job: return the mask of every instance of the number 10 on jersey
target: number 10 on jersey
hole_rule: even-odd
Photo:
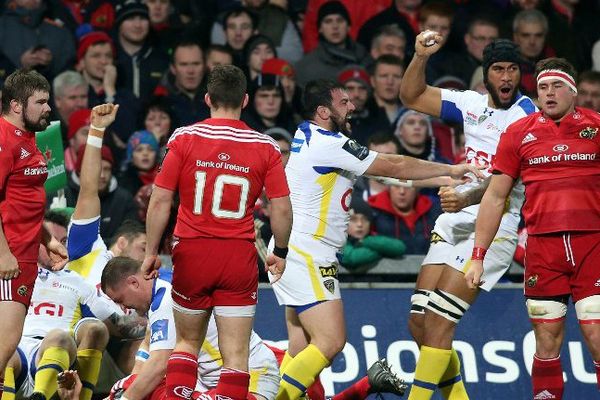
[[[224,174],[219,174],[215,180],[212,200],[211,213],[216,217],[230,219],[240,219],[244,217],[247,206],[248,196],[250,188],[250,183],[247,178],[239,176]],[[202,206],[206,182],[206,177],[207,173],[204,171],[195,171],[195,178],[194,214],[199,215],[203,213]],[[223,197],[223,193],[225,185],[231,185],[238,186],[240,189],[239,203],[236,211],[222,209],[221,205]]]

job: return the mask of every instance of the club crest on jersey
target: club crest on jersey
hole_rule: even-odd
[[[438,234],[434,232],[433,232],[430,239],[430,243],[433,244],[440,242],[445,242],[445,240]]]
[[[18,288],[17,293],[21,296],[26,296],[28,291],[27,286],[23,285],[22,285]]]
[[[328,279],[323,282],[323,283],[326,289],[333,294],[334,294],[335,290],[335,281],[332,279]]]
[[[538,279],[538,275],[537,274],[533,274],[535,275],[532,275],[527,279],[526,284],[528,287],[533,288],[537,283]]]
[[[596,136],[598,129],[598,128],[587,127],[580,131],[579,136],[584,139],[592,139]]]

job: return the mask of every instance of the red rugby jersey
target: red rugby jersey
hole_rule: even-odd
[[[600,229],[600,114],[591,110],[577,107],[574,112],[564,117],[559,125],[547,118],[540,112],[532,114],[510,125],[501,137],[494,163],[494,169],[515,178],[521,177],[525,185],[526,195],[525,202],[522,210],[529,235],[568,231],[596,231]]]
[[[244,123],[238,120],[216,119],[208,119],[193,125],[177,129],[169,141],[166,155],[155,181],[156,186],[179,192],[180,202],[174,235],[183,238],[206,237],[246,239],[254,240],[253,207],[264,186],[268,198],[275,198],[290,195],[278,145],[268,136],[252,130]]]
[[[0,117],[0,214],[2,219],[3,229],[11,252],[19,262],[37,262],[43,218],[45,210],[46,198],[44,183],[47,177],[47,167],[45,159],[41,152],[36,147],[34,133],[21,130],[4,119]]]

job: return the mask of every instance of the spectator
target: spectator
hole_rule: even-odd
[[[151,99],[148,103],[144,111],[143,115],[144,129],[152,133],[160,146],[165,146],[173,130],[179,125],[174,118],[172,107],[168,100],[163,96],[158,96]],[[162,150],[160,155],[162,159]]]
[[[370,114],[368,124],[372,126],[385,126],[390,128],[397,118],[401,105],[399,97],[400,88],[404,71],[404,67],[402,61],[397,57],[390,55],[383,55],[376,60],[373,68],[373,72],[370,79],[373,90],[373,96],[367,104]]]
[[[112,172],[113,168],[115,162],[111,151],[108,146],[103,146],[101,154],[102,158],[101,169],[98,191],[100,200],[101,216],[100,230],[104,238],[112,238],[123,221],[127,219],[135,220],[137,217],[137,209],[132,196],[128,191],[120,187]],[[78,161],[74,171],[69,175],[67,185],[65,189],[66,206],[71,207],[75,207],[80,188],[79,183],[79,174],[81,170],[81,164],[85,146],[79,149],[77,156]],[[58,197],[57,193],[48,195],[49,199],[48,204],[53,204],[53,197]]]
[[[204,101],[204,95],[206,92],[204,81],[205,75],[205,68],[203,55],[203,51],[198,43],[191,41],[181,41],[174,49],[170,66],[169,71],[164,77],[161,84],[154,93],[157,94],[166,94],[168,100],[172,105],[178,124],[183,125],[189,125],[203,119],[207,118],[209,114],[209,110]]]
[[[50,16],[56,20],[62,22],[69,32],[74,32],[80,27],[87,24],[92,29],[107,31],[112,29],[115,19],[115,10],[112,1],[104,0],[89,0],[85,1],[75,0],[66,0],[59,2],[47,2],[51,4],[50,12]]]
[[[366,106],[372,91],[369,75],[366,70],[357,65],[351,65],[342,70],[338,76],[337,81],[344,85],[352,103],[355,107],[350,122],[352,138],[363,145],[366,145],[368,139],[371,134],[379,129],[387,129],[387,123],[383,123],[378,126],[369,125],[370,110]]]
[[[275,75],[279,77],[283,89],[285,102],[289,109],[293,114],[294,120],[298,123],[300,123],[302,119],[302,112],[303,108],[302,101],[302,92],[296,83],[296,76],[295,71],[291,64],[285,60],[278,58],[274,58],[264,61],[262,69],[262,73]]]
[[[176,8],[172,0],[144,0],[149,12],[150,27],[155,45],[166,53],[169,53],[180,39],[184,30]]]
[[[350,64],[361,64],[366,58],[367,54],[365,48],[352,40],[348,35],[351,23],[348,11],[340,1],[335,0],[323,4],[319,10],[317,25],[319,29],[319,44],[316,49],[302,58],[296,66],[299,86],[303,87],[308,81],[321,78],[335,79],[342,68]]]
[[[78,43],[76,69],[81,73],[88,85],[88,104],[89,108],[106,103],[115,103],[128,110],[128,113],[120,113],[116,118],[110,129],[117,134],[121,141],[126,142],[129,136],[136,128],[138,121],[130,115],[137,115],[140,111],[139,101],[130,90],[121,87],[117,89],[117,69],[114,64],[115,48],[112,39],[105,33],[101,31],[87,33],[82,36]]]
[[[11,7],[6,7],[0,19],[0,47],[13,65],[25,68],[34,68],[51,80],[73,63],[75,56],[75,45],[72,34],[65,28],[44,18],[46,4],[39,0],[34,1],[28,0],[14,0]]]
[[[244,51],[246,66],[245,70],[249,81],[253,80],[261,73],[263,64],[266,60],[277,57],[277,53],[274,44],[267,36],[260,34],[250,37],[244,47]]]
[[[342,250],[341,264],[351,272],[360,273],[365,272],[374,267],[381,258],[397,258],[404,254],[406,247],[402,241],[397,239],[382,235],[371,235],[370,230],[373,217],[372,211],[368,206],[362,207],[353,206],[350,211],[350,218],[348,228],[348,239]]]
[[[434,161],[444,163],[451,163],[438,153],[435,144],[436,143],[430,118],[427,114],[422,113],[408,109],[406,109],[401,115],[396,123],[394,134],[400,143],[399,154],[430,161]]]
[[[406,246],[406,254],[426,254],[429,247],[431,232],[436,219],[442,212],[441,208],[428,197],[419,193],[418,188],[410,187],[390,186],[388,190],[369,198],[368,203],[374,210],[373,231],[378,234],[396,238],[402,240]]]
[[[257,29],[258,21],[257,17],[246,8],[242,7],[238,7],[231,10],[224,15],[223,22],[225,38],[224,44],[233,52],[233,64],[243,69],[245,63],[243,49],[246,42],[251,36],[257,33]],[[214,35],[211,34],[211,42],[214,44],[220,44],[217,37],[218,27],[218,22],[214,22],[213,29]]]
[[[529,96],[536,96],[537,84],[535,77],[535,64],[542,59],[556,56],[555,52],[545,44],[548,32],[548,21],[545,15],[537,9],[520,11],[515,17],[513,23],[513,41],[519,46],[521,54],[524,60],[521,64],[521,86],[524,92]]]
[[[61,122],[61,128],[64,140],[67,138],[68,126],[68,122],[71,115],[75,111],[88,108],[88,84],[78,72],[72,71],[65,71],[57,76],[52,82],[54,106],[56,116]]]
[[[123,170],[119,177],[119,186],[127,191],[134,197],[141,187],[147,185],[151,185],[154,181],[157,171],[157,165],[159,149],[159,145],[152,133],[146,130],[142,130],[134,133],[129,139],[127,146],[127,156],[122,168]]]
[[[393,0],[392,5],[387,9],[374,16],[365,23],[360,30],[358,36],[357,41],[365,46],[370,46],[373,38],[381,27],[387,25],[395,25],[405,34],[408,47],[407,51],[408,55],[412,54],[414,46],[414,40],[418,31],[418,15],[422,0]]]
[[[395,25],[385,25],[376,33],[370,45],[370,56],[372,60],[374,60],[385,54],[390,54],[400,58],[403,62],[406,57],[406,34]]]
[[[233,54],[230,48],[223,45],[212,44],[208,47],[206,51],[206,72],[210,73],[216,65],[231,65],[233,62]]]
[[[152,46],[149,40],[150,24],[148,7],[139,0],[120,0],[116,7],[116,18],[115,25],[117,33],[117,55],[118,77],[117,86],[129,89],[140,99],[149,98],[168,66],[168,56],[160,50]]]
[[[481,94],[486,94],[488,93],[487,89],[485,85],[483,74],[483,67],[479,66],[475,70],[470,81],[469,89],[477,92]]]
[[[600,112],[600,72],[596,71],[584,71],[579,75],[577,89],[578,91],[576,99],[576,105],[580,107],[585,107]]]
[[[284,96],[282,87],[279,78],[274,75],[261,74],[251,82],[249,89],[250,103],[242,119],[253,129],[262,132],[270,128],[277,126],[281,127],[289,131],[297,128],[289,118],[290,114],[283,100]]]
[[[88,134],[90,125],[90,117],[91,109],[81,109],[72,113],[69,118],[67,136],[68,145],[65,149],[64,154],[65,169],[70,172],[74,171],[78,161],[77,157],[77,153],[80,148],[86,144]]]

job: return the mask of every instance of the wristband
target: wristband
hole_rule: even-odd
[[[90,124],[90,129],[92,129],[96,130],[100,132],[104,132],[106,129],[105,127],[99,128],[101,127],[97,127],[92,124]]]
[[[97,148],[102,148],[103,142],[102,138],[92,135],[88,134],[87,140],[87,144]]]
[[[472,253],[472,255],[471,259],[474,260],[479,260],[483,261],[486,253],[487,251],[487,249],[480,247],[474,247]]]
[[[288,247],[282,248],[275,246],[273,250],[273,254],[278,257],[284,259],[285,259],[288,253]]]

